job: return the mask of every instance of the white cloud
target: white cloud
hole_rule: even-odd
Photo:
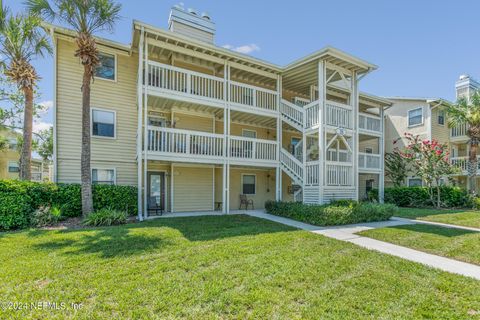
[[[32,130],[37,133],[43,130],[50,129],[48,128],[52,127],[52,124],[47,122],[41,121],[34,121],[33,125]]]
[[[253,43],[251,44],[243,45],[236,47],[232,45],[228,44],[224,45],[223,47],[230,50],[245,54],[249,54],[255,51],[260,51],[260,47],[257,45]]]

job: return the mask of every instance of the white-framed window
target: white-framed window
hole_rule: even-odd
[[[18,173],[19,171],[19,165],[18,161],[9,161],[8,164],[8,168],[7,168],[9,173]]]
[[[165,117],[155,116],[149,116],[148,119],[148,124],[149,126],[160,127],[166,127],[166,119]]]
[[[17,138],[9,138],[8,141],[8,145],[9,149],[14,150],[16,150],[18,147],[18,143]]]
[[[408,111],[408,126],[411,127],[421,125],[423,124],[423,108],[421,107],[419,108],[413,109]]]
[[[411,187],[422,186],[423,184],[423,182],[421,178],[417,178],[415,177],[413,178],[408,178],[408,186]]]
[[[91,108],[91,114],[92,130],[91,132],[92,136],[97,137],[111,138],[116,139],[116,112],[114,111],[107,110],[95,108]]]
[[[369,154],[373,154],[373,149],[370,147],[365,147],[365,153]]]
[[[443,110],[438,110],[438,124],[440,125],[444,125],[445,123],[445,111]]]
[[[242,136],[245,137],[252,138],[256,138],[257,136],[257,132],[255,130],[243,129],[242,130]]]
[[[116,169],[114,168],[92,168],[92,184],[116,184]]]
[[[99,63],[96,68],[95,71],[95,77],[102,79],[114,81],[116,81],[116,73],[117,61],[116,63],[117,58],[115,54],[111,54],[105,53],[100,52],[98,55],[99,59]]]
[[[256,175],[252,174],[242,174],[242,194],[249,195],[255,195],[256,191]]]

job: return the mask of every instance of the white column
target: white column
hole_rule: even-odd
[[[148,186],[147,183],[147,179],[148,163],[147,165],[148,157],[148,98],[148,94],[147,90],[148,86],[148,38],[145,42],[144,53],[145,57],[145,61],[144,84],[145,82],[143,99],[144,111],[144,166],[143,171],[144,175],[143,184],[144,206],[144,210],[143,214],[145,218],[148,216],[148,211],[147,204],[148,206],[147,195]]]
[[[225,199],[224,204],[225,208],[225,212],[227,215],[230,211],[230,165],[229,161],[230,153],[230,126],[231,122],[230,101],[229,103],[230,97],[230,73],[231,69],[229,64],[230,63],[226,62],[226,71],[225,69],[226,76],[226,80],[225,84],[226,88],[226,94],[225,98],[226,104],[226,108],[224,112],[224,116],[225,134],[226,144],[225,175],[224,195]]]
[[[325,140],[324,127],[325,111],[326,89],[326,67],[324,61],[318,61],[318,97],[319,107],[318,118],[319,127],[318,132],[319,166],[318,174],[319,174],[318,180],[319,182],[319,203],[322,204],[323,202],[324,176],[324,172],[326,169],[326,164],[324,160],[325,148]]]
[[[137,140],[136,138],[137,149],[137,202],[138,218],[141,222],[143,220],[142,199],[142,118],[143,94],[142,90],[143,86],[142,84],[143,78],[143,63],[144,31],[144,27],[142,27],[140,38],[139,49],[138,73],[137,86],[137,114],[138,112],[137,121]]]
[[[384,202],[384,188],[385,174],[384,170],[385,164],[384,166],[385,142],[385,137],[384,139],[385,134],[384,129],[385,126],[384,111],[382,106],[380,109],[380,116],[381,136],[379,139],[380,143],[379,148],[380,160],[380,164],[379,185],[378,189],[379,195],[379,202],[382,203]]]
[[[359,198],[359,185],[358,180],[359,182],[358,163],[358,148],[359,142],[358,129],[359,103],[358,84],[357,75],[354,70],[351,77],[351,105],[353,109],[353,144],[352,148],[353,178],[353,183],[355,190],[356,200],[360,199]]]
[[[280,161],[280,153],[283,146],[282,139],[283,139],[282,135],[283,131],[283,125],[281,117],[280,107],[282,94],[282,79],[280,75],[278,75],[277,80],[277,111],[278,109],[277,116],[277,158],[276,181],[276,200],[281,202],[282,198],[282,173]]]

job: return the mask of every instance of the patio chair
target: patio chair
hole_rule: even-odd
[[[156,197],[149,197],[148,202],[148,212],[154,211],[156,216],[157,216],[159,211],[161,216],[163,213],[163,208],[157,204],[156,199]]]
[[[242,205],[244,205],[246,210],[248,210],[248,206],[251,205],[253,211],[254,207],[254,204],[252,199],[248,199],[246,195],[244,194],[240,194],[240,200],[239,211],[242,207]]]

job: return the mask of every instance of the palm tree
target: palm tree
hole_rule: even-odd
[[[83,66],[82,95],[82,137],[81,160],[81,186],[82,212],[84,217],[93,211],[93,202],[91,180],[90,160],[91,156],[90,135],[90,87],[94,74],[95,69],[99,62],[98,53],[94,33],[101,31],[112,31],[116,21],[119,19],[120,5],[111,0],[27,0],[26,4],[33,13],[38,14],[50,21],[57,21],[61,23],[66,24],[76,31],[76,41],[77,49],[74,54],[79,59]]]
[[[448,119],[448,124],[451,128],[463,125],[467,125],[467,135],[469,139],[468,143],[470,147],[469,155],[468,170],[469,181],[468,185],[470,192],[475,193],[476,186],[475,179],[477,174],[478,162],[477,157],[478,151],[478,147],[480,140],[480,91],[476,91],[470,98],[464,98],[466,97],[459,98],[457,102],[447,108]]]
[[[2,70],[9,80],[17,84],[24,96],[24,104],[23,137],[23,141],[20,158],[20,179],[25,180],[31,180],[31,165],[33,110],[34,89],[39,78],[37,73],[31,62],[36,56],[41,56],[52,51],[47,38],[42,31],[41,24],[41,20],[35,15],[20,14],[12,15],[7,7],[0,6],[0,41],[1,43],[0,54],[4,60],[1,62]]]

